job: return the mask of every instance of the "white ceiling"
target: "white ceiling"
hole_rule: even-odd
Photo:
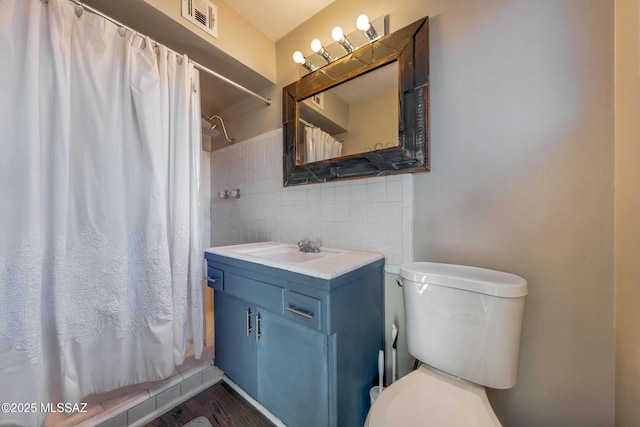
[[[227,4],[247,19],[250,23],[273,41],[278,40],[302,23],[333,2],[335,0],[225,0]]]

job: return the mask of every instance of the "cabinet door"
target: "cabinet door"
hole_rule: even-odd
[[[329,415],[328,402],[328,373],[327,336],[319,332],[300,325],[279,316],[259,310],[259,339],[257,351],[258,355],[258,401],[262,404],[289,426],[328,426]]]
[[[215,337],[215,365],[219,368],[234,382],[255,399],[257,395],[257,387],[256,370],[257,366],[256,355],[255,320],[256,307],[243,300],[222,292],[216,291],[214,295]]]

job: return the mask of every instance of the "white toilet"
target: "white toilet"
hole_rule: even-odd
[[[402,378],[384,390],[374,402],[367,417],[366,427],[412,426],[465,427],[501,426],[487,398],[485,387],[503,389],[515,386],[521,327],[525,297],[528,293],[527,282],[522,278],[512,274],[466,266],[421,262],[403,264],[400,271],[405,305],[408,352],[422,363],[421,367]]]

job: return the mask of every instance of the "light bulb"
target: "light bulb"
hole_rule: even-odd
[[[373,40],[378,37],[376,30],[374,29],[369,20],[367,15],[363,14],[357,18],[356,22],[356,26],[359,30],[364,31],[367,36],[369,40]]]
[[[304,55],[299,51],[295,51],[293,54],[293,58],[294,62],[301,64],[303,64],[306,62],[305,59]]]
[[[314,72],[315,68],[304,56],[300,51],[295,51],[293,55],[293,61],[297,63],[302,65],[310,72]]]
[[[368,17],[366,14],[362,14],[357,18],[356,22],[356,26],[359,30],[363,31],[367,31],[370,27],[371,25]]]
[[[311,43],[311,48],[313,52],[317,52],[321,50],[322,49],[322,45],[320,40],[318,39],[314,39]]]
[[[334,60],[331,56],[322,45],[322,44],[319,39],[314,39],[311,43],[311,49],[315,52],[319,54],[327,63],[330,63]]]
[[[344,33],[341,27],[335,27],[332,31],[332,36],[333,40],[337,42],[342,45],[342,46],[347,52],[347,53],[351,54],[354,50],[350,43],[344,35]]]
[[[344,34],[342,28],[338,26],[332,30],[332,39],[337,42],[338,42],[343,39]]]

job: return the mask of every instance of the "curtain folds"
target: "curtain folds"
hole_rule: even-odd
[[[67,0],[0,0],[0,154],[0,402],[80,402],[83,397],[135,383],[167,378],[184,359],[190,341],[198,358],[203,344],[202,255],[199,213],[200,122],[198,73],[187,59],[88,12],[81,13]],[[47,414],[1,414],[0,425],[40,425]]]
[[[343,143],[340,141],[334,138],[328,133],[317,127],[305,126],[304,128],[305,150],[305,163],[319,161],[341,156]]]

